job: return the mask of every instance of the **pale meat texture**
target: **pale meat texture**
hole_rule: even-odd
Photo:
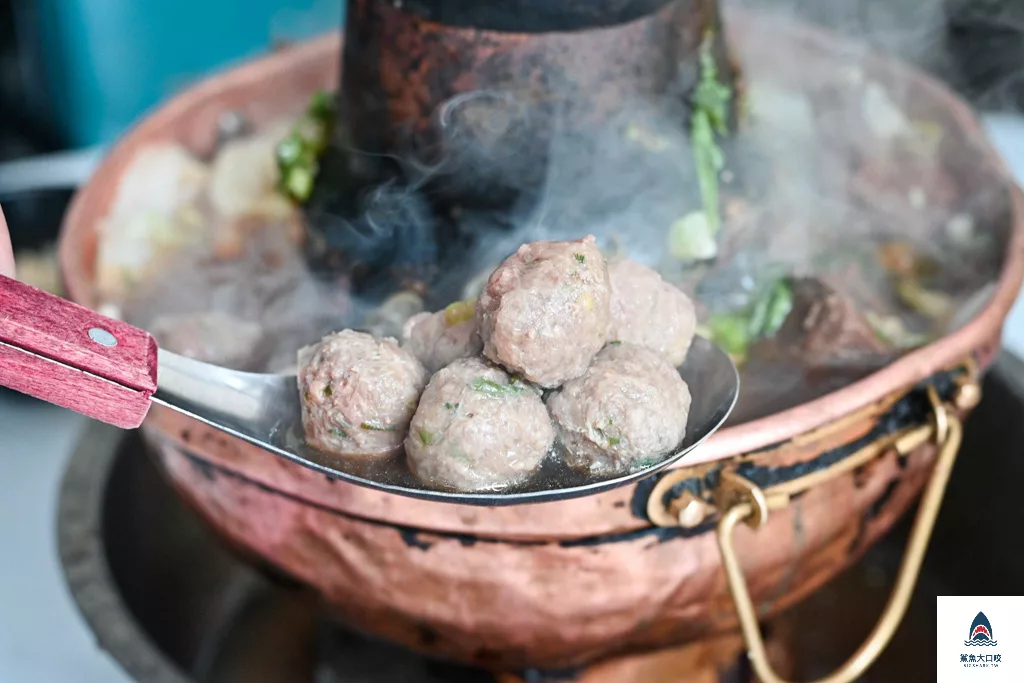
[[[607,265],[592,235],[581,240],[570,242],[535,242],[524,245],[498,267],[490,277],[477,305],[477,318],[485,356],[508,369],[545,388],[553,388],[584,373],[594,356],[606,342],[610,318],[610,291]]]
[[[314,448],[345,455],[373,455],[393,452],[401,446],[429,374],[412,354],[400,348],[394,339],[378,339],[361,332],[345,330],[327,336],[317,344],[300,350],[298,382],[302,409],[302,419],[307,441]]]
[[[212,311],[200,313],[160,316],[150,325],[150,331],[160,347],[172,352],[207,363],[237,370],[252,370],[261,359],[261,343],[264,337],[261,325],[255,322],[244,320],[222,312]]]
[[[413,353],[431,374],[448,365],[458,359],[476,356],[482,352],[483,344],[478,333],[474,307],[475,300],[455,302],[444,310],[434,313],[421,313],[412,317],[406,322],[403,332],[403,346]]]
[[[660,354],[673,366],[682,366],[695,334],[696,318],[694,303],[686,294],[670,283],[664,281],[656,271],[627,258],[615,258],[608,265],[611,293],[611,322],[608,339],[643,346]]]
[[[499,490],[524,482],[538,470],[554,442],[554,430],[538,390],[479,358],[457,360],[434,375],[424,392],[410,428],[405,447],[410,469],[424,482],[437,488],[470,492]]]
[[[679,446],[684,439],[691,401],[689,389],[676,370],[659,354],[640,346],[613,342],[600,352],[584,376],[566,383],[560,390],[549,397],[548,404],[560,438],[566,450],[566,461],[571,467],[601,475],[620,473],[654,464]]]

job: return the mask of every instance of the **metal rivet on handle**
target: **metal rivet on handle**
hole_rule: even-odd
[[[95,342],[103,346],[112,347],[117,345],[117,339],[107,330],[100,328],[91,328],[88,332],[89,337]]]

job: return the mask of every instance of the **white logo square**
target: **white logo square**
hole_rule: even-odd
[[[937,596],[937,682],[942,683],[1024,681],[1024,596],[995,597]]]

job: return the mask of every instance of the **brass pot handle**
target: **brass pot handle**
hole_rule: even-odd
[[[891,594],[882,615],[863,644],[840,668],[813,683],[850,683],[859,677],[877,658],[890,641],[902,619],[909,604],[962,439],[962,425],[956,414],[941,404],[934,389],[930,387],[929,394],[934,410],[934,437],[940,447],[932,475],[923,494],[902,562]],[[758,529],[765,522],[774,501],[756,486],[734,473],[723,473],[723,493],[731,500],[718,525],[718,541],[729,586],[736,608],[742,632],[753,668],[762,683],[788,683],[775,673],[769,662],[759,628],[756,610],[752,602],[733,544],[733,532],[742,521]]]

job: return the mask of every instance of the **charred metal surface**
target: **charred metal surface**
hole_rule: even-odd
[[[363,295],[415,287],[417,283],[429,280],[434,271],[440,227],[433,209],[422,195],[411,188],[393,159],[360,153],[334,145],[326,151],[320,162],[321,170],[312,195],[305,208],[308,230],[304,248],[307,259],[314,270],[330,274],[345,273],[353,289]]]
[[[864,511],[860,518],[856,534],[848,546],[847,555],[855,556],[862,552],[864,540],[870,525],[882,512],[892,498],[900,483],[900,479],[897,477],[890,481],[879,496],[868,509]]]
[[[404,0],[402,8],[427,20],[455,27],[473,28],[507,32],[527,32],[574,31],[592,28],[611,26],[632,21],[656,11],[673,0],[562,0],[556,3],[549,0],[492,0],[484,3],[477,0]]]
[[[965,372],[963,368],[938,373],[928,380],[919,383],[909,391],[887,411],[879,417],[876,424],[867,434],[847,444],[823,453],[814,459],[783,467],[760,466],[750,462],[743,462],[736,468],[736,472],[759,487],[766,488],[790,481],[831,466],[881,438],[911,426],[925,423],[932,411],[927,395],[927,386],[934,385],[942,401],[950,401],[957,387],[954,380]],[[694,477],[678,483],[663,495],[666,506],[687,491],[701,496],[717,487],[721,469],[710,470],[704,477]],[[646,500],[661,475],[657,475],[636,486],[631,508],[635,516],[646,519]],[[775,444],[758,452],[776,449],[784,444]]]
[[[316,271],[329,278],[344,272],[353,291],[370,301],[382,293],[404,288],[445,298],[453,292],[433,292],[431,283],[449,264],[462,262],[482,226],[512,225],[542,198],[552,158],[590,159],[606,134],[623,134],[635,119],[652,116],[687,130],[691,97],[700,76],[701,45],[709,35],[719,80],[734,86],[737,68],[727,52],[716,0],[500,0],[483,4],[469,0],[352,0],[348,7],[339,103],[333,143],[321,158],[315,188],[305,207],[307,227],[306,257]]]
[[[465,547],[479,543],[502,544],[517,546],[535,546],[546,545],[545,541],[530,541],[499,539],[473,535],[434,531],[429,531],[352,515],[282,491],[253,480],[238,472],[210,462],[191,452],[183,451],[184,455],[206,475],[216,473],[239,480],[266,493],[284,498],[338,516],[398,532],[403,542],[409,547],[428,552],[436,541],[455,541]],[[618,543],[631,542],[650,537],[664,543],[677,538],[690,538],[714,529],[714,523],[706,523],[690,529],[678,528],[649,527],[633,531],[615,534],[608,534],[557,542],[560,547],[592,547]]]
[[[866,513],[866,520],[870,521],[878,517],[884,509],[886,505],[892,497],[899,483],[899,479],[892,479],[888,484],[880,496],[872,505]]]
[[[404,529],[399,532],[403,540],[408,546],[426,551],[432,547],[432,544],[421,539],[415,530],[408,529]]]
[[[570,669],[554,670],[529,669],[522,672],[521,676],[523,683],[564,683],[581,680],[584,673],[583,669],[575,668]]]
[[[680,128],[686,125],[686,99],[699,77],[699,46],[708,29],[715,32],[714,52],[721,80],[731,84],[734,70],[727,56],[715,0],[631,0],[563,3],[533,2],[527,4],[550,8],[532,13],[522,9],[522,3],[421,2],[410,6],[378,0],[354,0],[349,4],[343,62],[341,121],[352,149],[414,158],[430,169],[434,194],[470,204],[504,205],[543,179],[548,144],[556,133],[578,134],[612,119],[628,106],[644,103],[671,111],[672,102],[678,107]],[[529,25],[520,31],[492,30],[485,26],[511,25],[496,18],[514,3]],[[592,28],[568,32],[559,28],[570,21]],[[635,17],[624,24],[614,20]]]

